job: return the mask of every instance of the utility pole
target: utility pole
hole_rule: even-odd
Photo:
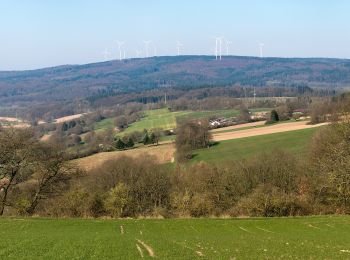
[[[256,100],[256,88],[254,86],[254,94],[253,92],[254,97],[253,101],[255,104]]]

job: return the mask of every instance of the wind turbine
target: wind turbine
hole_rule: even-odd
[[[107,61],[108,59],[108,57],[110,53],[108,50],[109,49],[105,49],[102,53],[104,57],[104,61]]]
[[[260,58],[263,58],[263,51],[264,43],[260,42],[258,43],[260,52]]]
[[[145,40],[143,41],[145,45],[146,56],[148,59],[149,55],[149,46],[152,41],[150,40]]]
[[[180,56],[181,47],[184,45],[179,41],[177,41],[177,55]]]
[[[157,57],[157,48],[155,44],[153,46],[154,57]]]
[[[226,48],[226,56],[230,55],[229,54],[229,46],[233,43],[231,41],[225,40]]]
[[[136,57],[139,58],[142,53],[143,52],[137,49],[135,52],[136,52]]]
[[[118,45],[119,55],[119,60],[122,60],[122,46],[126,43],[121,41],[116,41],[117,45]]]
[[[216,61],[218,58],[218,51],[219,53],[219,58],[221,61],[222,57],[222,39],[224,38],[220,37],[216,37],[215,40],[216,38],[216,50],[215,48],[216,52],[215,50],[216,56]]]

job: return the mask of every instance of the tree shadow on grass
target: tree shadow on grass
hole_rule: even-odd
[[[218,146],[217,145],[221,142],[213,141],[215,142],[211,142],[209,146],[209,148],[212,147]]]

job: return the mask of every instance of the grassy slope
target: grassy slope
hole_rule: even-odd
[[[137,239],[152,247],[156,258],[161,259],[200,259],[198,251],[207,259],[331,259],[347,259],[350,255],[350,217],[331,217],[322,216],[316,217],[254,219],[195,219],[173,220],[100,220],[56,219],[0,219],[0,259],[139,259],[140,255],[136,247]],[[148,258],[147,252],[143,248],[143,253],[146,259]],[[125,233],[123,234],[119,231],[122,224]]]
[[[312,136],[318,128],[312,128],[310,129],[300,130],[266,135],[230,140],[220,142],[209,149],[202,149],[197,151],[192,161],[199,161],[216,162],[226,160],[232,160],[252,156],[264,152],[268,152],[277,149],[288,151],[295,154],[299,154],[304,152]]]
[[[114,125],[114,118],[108,118],[106,119],[105,119],[95,123],[94,126],[94,130],[100,130],[105,129],[112,128],[116,127]]]
[[[125,133],[129,133],[133,131],[141,131],[144,129],[161,128],[165,130],[171,129],[175,128],[176,124],[176,117],[184,115],[189,113],[191,112],[183,111],[175,112],[171,112],[170,113],[168,109],[159,109],[155,110],[152,110],[146,111],[146,117],[142,118],[141,120],[134,123],[129,126],[124,132]]]
[[[226,117],[230,117],[238,115],[238,110],[226,110],[204,111],[185,111],[171,112],[165,108],[166,109],[149,110],[145,112],[146,116],[140,120],[130,125],[123,133],[129,133],[133,131],[141,131],[144,129],[161,128],[165,130],[172,129],[176,127],[176,118],[182,119],[195,118],[208,118],[212,116]],[[95,124],[94,127],[95,130],[105,129],[114,127],[114,121],[112,118],[108,118],[101,121]]]

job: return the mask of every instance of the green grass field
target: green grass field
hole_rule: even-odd
[[[0,259],[142,259],[141,254],[147,259],[151,258],[146,248],[152,251],[155,259],[350,259],[350,216],[319,216],[317,217],[278,218],[226,219],[138,220],[90,220],[68,219],[0,219]]]
[[[162,109],[151,110],[145,111],[146,116],[140,120],[130,125],[123,133],[129,133],[135,131],[141,131],[144,129],[163,128],[161,129],[167,130],[172,129],[176,127],[176,119],[188,119],[192,118],[194,119],[205,118],[209,118],[213,116],[228,117],[237,116],[238,111],[233,109],[229,110],[202,111],[183,111],[171,112],[166,108]],[[105,129],[114,127],[114,118],[108,118],[94,124],[94,129],[97,130]]]
[[[135,131],[141,131],[144,129],[163,128],[161,129],[167,130],[172,129],[176,127],[176,118],[180,116],[182,116],[191,112],[183,111],[175,112],[171,112],[167,109],[158,109],[156,110],[152,110],[146,111],[146,116],[139,121],[136,122],[130,125],[123,133],[129,133]]]
[[[287,132],[271,134],[245,138],[222,141],[208,149],[196,150],[194,158],[190,161],[195,162],[201,161],[212,162],[218,162],[226,160],[235,160],[250,157],[264,152],[268,152],[279,149],[300,155],[304,153],[313,135],[317,130],[316,128],[307,129]]]
[[[96,130],[96,131],[110,128],[114,128],[115,127],[114,124],[114,118],[109,118],[105,119],[95,123],[94,126],[94,130]]]

